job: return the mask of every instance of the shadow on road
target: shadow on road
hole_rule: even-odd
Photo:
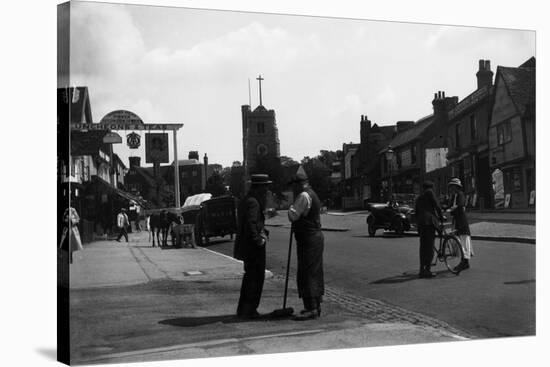
[[[513,281],[505,282],[502,284],[509,285],[516,285],[527,284],[536,282],[535,279],[528,279],[530,280]]]
[[[408,271],[398,275],[394,276],[380,279],[369,283],[371,284],[391,284],[402,283],[414,280],[420,280],[417,271]],[[435,276],[432,280],[445,278],[456,277],[456,275],[446,270],[433,271]],[[422,280],[426,279],[421,279]]]
[[[412,237],[418,237],[418,234],[414,232],[408,232],[404,233],[401,235],[391,232],[385,232],[381,235],[379,235],[371,236],[367,234],[359,235],[354,235],[351,237],[360,238],[367,238],[386,239],[407,238]]]
[[[264,315],[259,316],[261,317],[250,319],[244,319],[240,318],[235,315],[206,316],[202,317],[184,317],[164,320],[159,322],[159,324],[176,326],[181,327],[193,327],[217,323],[230,324],[237,323],[250,322],[267,321],[275,319],[268,314]]]

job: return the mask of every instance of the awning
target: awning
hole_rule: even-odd
[[[106,188],[111,192],[128,201],[131,203],[132,201],[143,207],[147,207],[147,203],[145,200],[134,195],[114,187],[107,182],[101,178],[97,176],[92,176],[92,184],[96,183]]]
[[[189,206],[199,206],[203,201],[210,200],[212,196],[212,194],[208,193],[200,193],[202,194],[198,194],[191,196],[187,197],[184,204],[182,208],[185,208]]]

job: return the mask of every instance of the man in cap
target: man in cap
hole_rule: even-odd
[[[324,294],[323,260],[324,238],[321,229],[320,215],[321,203],[318,197],[309,184],[308,178],[302,166],[292,178],[291,183],[294,194],[295,200],[288,210],[288,215],[297,244],[297,273],[298,293],[304,304],[304,310],[294,319],[299,320],[317,319],[320,315],[322,298]]]
[[[268,185],[272,183],[267,174],[255,174],[251,176],[249,193],[240,201],[238,209],[238,230],[236,235],[234,251],[234,257],[244,262],[244,272],[237,311],[237,315],[241,318],[256,318],[260,316],[257,310],[259,305],[265,277],[266,251],[265,247],[267,242],[268,232],[265,228],[265,219],[264,214]]]
[[[128,241],[128,237],[127,228],[129,224],[129,220],[125,208],[122,208],[117,216],[117,226],[119,230],[119,234],[116,240],[116,241],[120,242],[121,237],[124,236],[126,240],[127,243]]]
[[[416,200],[415,209],[417,220],[417,224],[420,241],[420,267],[419,278],[431,278],[435,276],[431,271],[431,266],[434,253],[433,249],[434,245],[436,229],[439,227],[439,223],[444,220],[444,216],[433,191],[433,183],[430,181],[424,181],[423,186],[424,191]]]

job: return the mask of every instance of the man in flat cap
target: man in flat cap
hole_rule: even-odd
[[[294,319],[299,320],[317,319],[320,315],[322,298],[324,294],[323,259],[324,239],[321,229],[320,215],[321,203],[318,197],[309,184],[307,175],[301,166],[292,178],[291,183],[295,199],[294,203],[289,208],[288,215],[297,244],[297,273],[298,293],[304,304],[304,310]]]
[[[431,265],[434,254],[433,250],[436,230],[439,226],[440,221],[444,219],[442,211],[433,191],[433,183],[430,181],[424,181],[423,188],[424,192],[416,198],[415,209],[417,220],[417,224],[420,242],[420,265],[419,278],[431,278],[435,276],[431,271]]]
[[[237,311],[237,316],[241,318],[250,319],[259,317],[260,315],[256,309],[259,305],[264,283],[266,260],[266,247],[268,232],[265,228],[265,219],[264,214],[268,185],[272,183],[267,174],[252,174],[250,182],[250,188],[248,193],[240,202],[238,208],[238,229],[235,240],[234,255],[235,258],[243,261],[244,265],[244,272]]]

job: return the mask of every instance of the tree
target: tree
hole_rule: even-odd
[[[222,177],[218,172],[214,172],[208,179],[206,185],[206,192],[211,193],[213,197],[217,197],[226,194],[226,190],[223,178]]]

